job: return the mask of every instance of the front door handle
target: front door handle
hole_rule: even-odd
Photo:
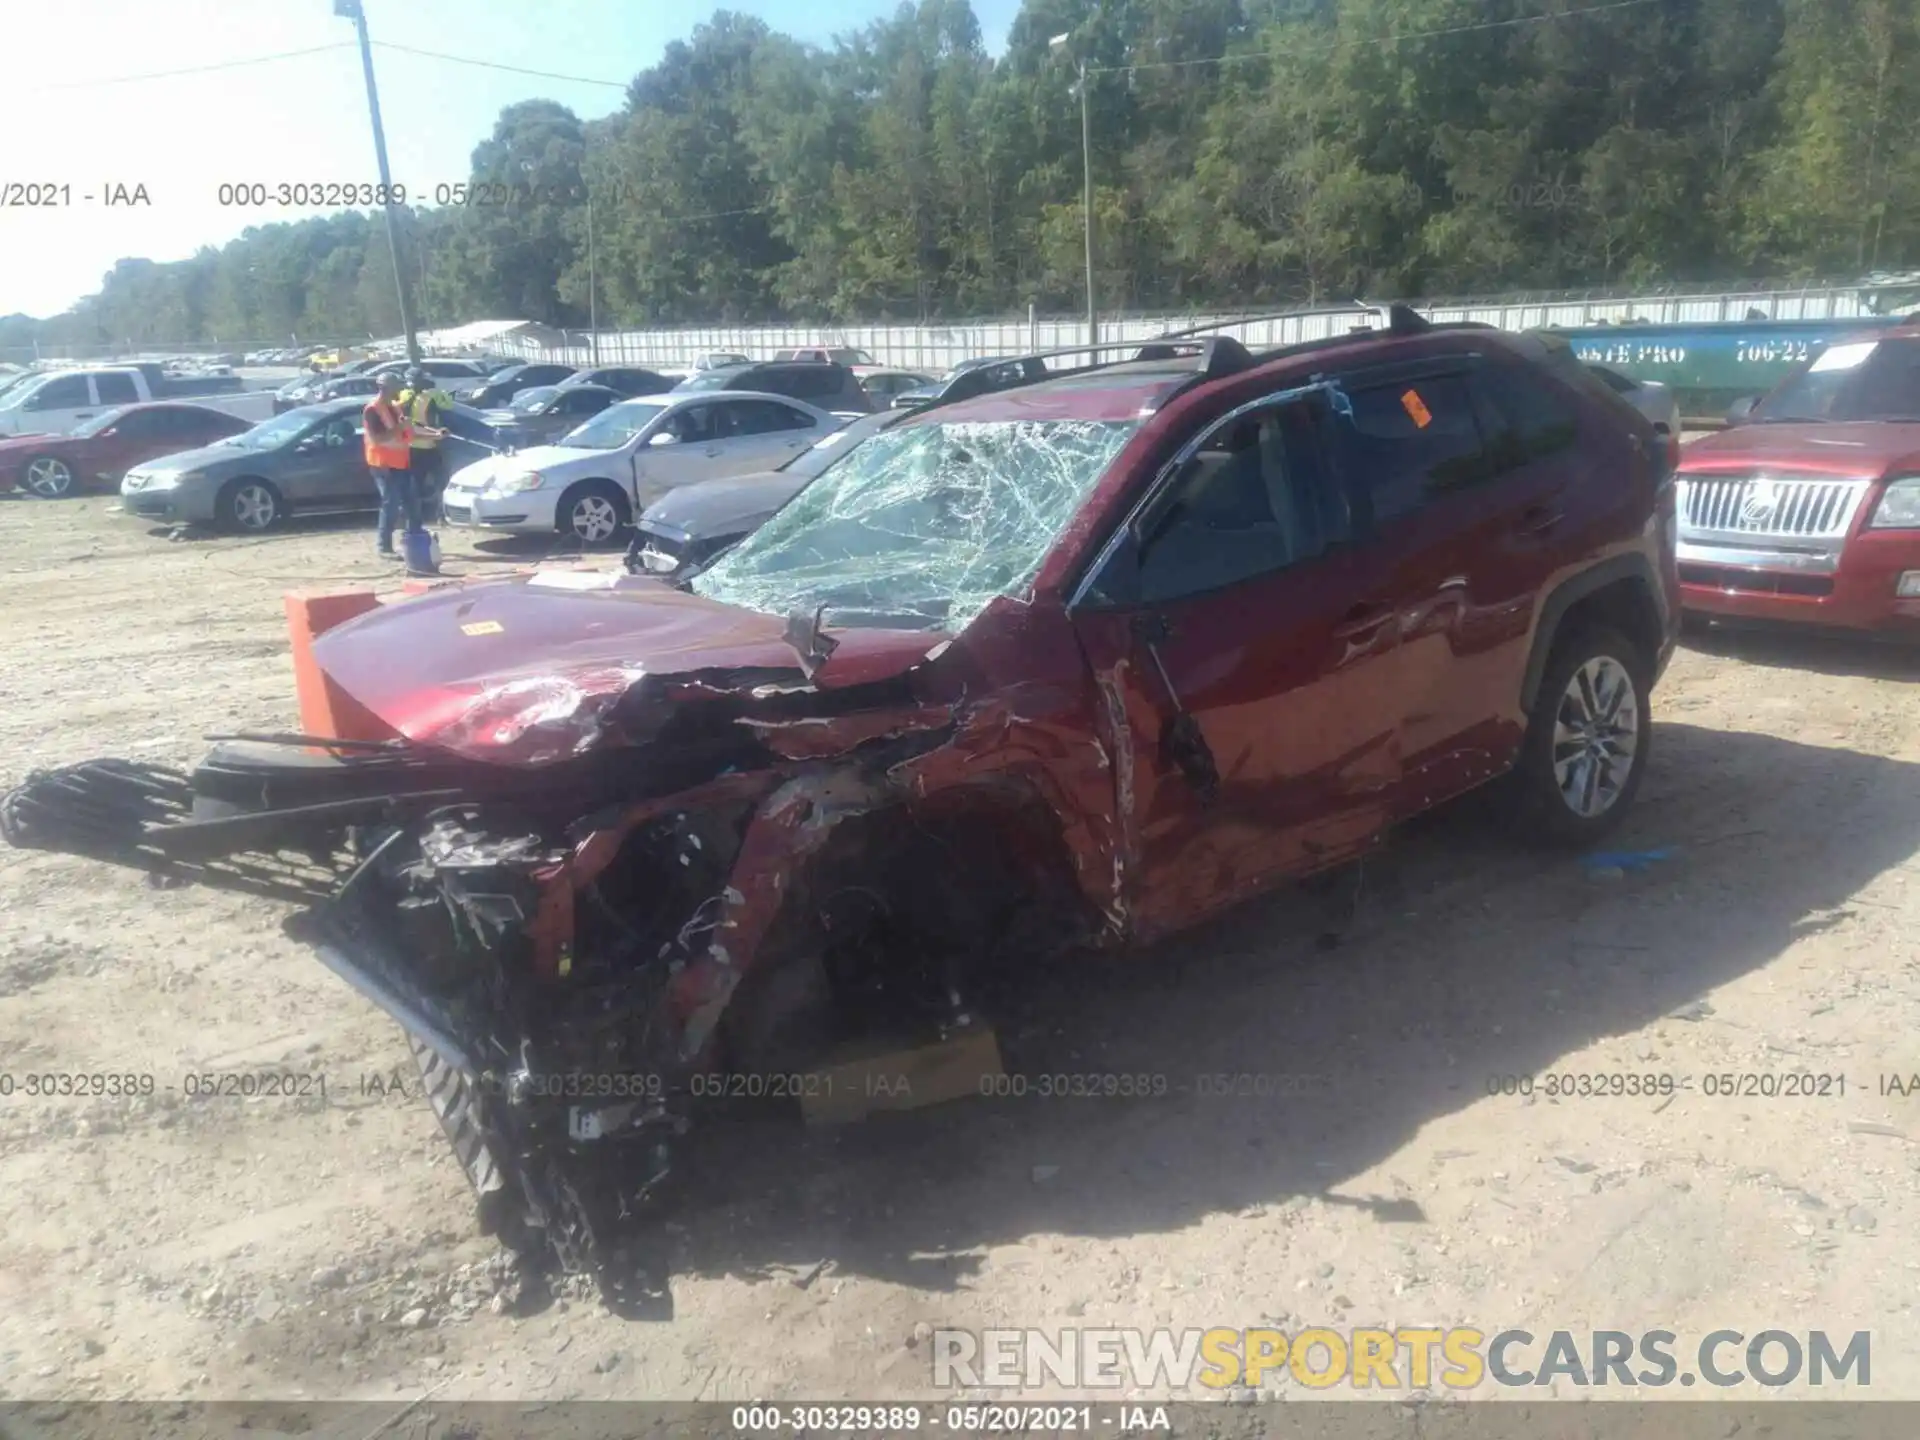
[[[716,458],[722,454],[722,449],[718,446],[712,446],[703,451],[706,458]]]
[[[1346,640],[1358,638],[1376,631],[1395,617],[1394,607],[1378,603],[1364,603],[1356,605],[1346,613],[1335,627],[1333,633],[1335,638]]]

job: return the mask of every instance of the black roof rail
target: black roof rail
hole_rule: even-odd
[[[1048,379],[1087,374],[1129,362],[1176,359],[1181,351],[1193,349],[1199,362],[1194,372],[1167,399],[1205,383],[1274,359],[1350,343],[1355,333],[1382,333],[1372,325],[1356,326],[1343,333],[1255,352],[1231,336],[1206,333],[1238,326],[1294,318],[1298,310],[1211,321],[1142,340],[1104,341],[994,358],[990,363],[1005,364],[1125,351],[1132,353],[1116,359],[1057,369],[1041,376],[1025,377],[992,393],[1024,387]],[[1354,309],[1377,316],[1385,309],[1388,335],[1407,336],[1436,330],[1498,329],[1482,322],[1432,322],[1400,301],[1384,307],[1355,299]],[[916,414],[979,396],[972,394],[950,400],[938,399],[913,407]]]
[[[1138,351],[1158,348],[1170,342],[1185,340],[1195,344],[1203,343],[1196,338],[1209,332],[1229,329],[1239,326],[1295,318],[1301,312],[1295,310],[1215,320],[1141,339],[1096,342],[1062,347],[1020,355],[1003,357],[1006,362],[1037,359],[1044,360],[1071,355],[1100,353],[1122,350]],[[1090,365],[1076,367],[1061,373],[1081,373],[1096,367]],[[1173,358],[1173,356],[1129,356],[1128,358]],[[1127,363],[1122,360],[1096,363]]]

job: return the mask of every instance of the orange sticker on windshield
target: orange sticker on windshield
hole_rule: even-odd
[[[1418,428],[1424,429],[1432,422],[1432,415],[1417,391],[1411,389],[1401,395],[1401,403]]]

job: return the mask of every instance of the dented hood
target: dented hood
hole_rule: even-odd
[[[600,572],[557,572],[447,588],[373,610],[318,637],[314,661],[334,685],[401,735],[475,758],[516,763],[545,763],[573,755],[605,738],[607,714],[628,690],[648,677],[682,682],[688,695],[748,694],[758,688],[831,689],[895,678],[925,661],[944,637],[936,632],[833,628],[830,615],[823,631],[838,644],[810,680],[797,650],[786,641],[787,620],[684,593],[653,579]]]

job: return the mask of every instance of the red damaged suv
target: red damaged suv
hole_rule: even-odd
[[[858,444],[739,545],[684,579],[570,572],[454,584],[341,624],[314,643],[315,665],[367,722],[354,739],[273,736],[221,742],[190,775],[117,759],[35,773],[0,802],[9,841],[298,901],[289,929],[405,1028],[489,1230],[525,1253],[591,1269],[614,1301],[629,1282],[608,1247],[732,1078],[805,1075],[842,1042],[960,1025],[990,959],[1139,941],[1184,928],[1263,889],[1361,857],[1400,820],[1502,776],[1534,834],[1580,844],[1620,819],[1643,776],[1651,736],[1649,695],[1671,652],[1678,617],[1671,470],[1655,429],[1550,339],[1428,323],[1396,306],[1387,328],[1261,355],[1216,338],[1193,355],[1097,365],[926,410]]]
[[[1812,358],[1756,404],[1736,406],[1731,429],[1686,445],[1679,469],[1679,559],[1684,609],[1710,617],[1794,622],[1864,632],[1920,636],[1920,328],[1901,327],[1878,335],[1837,341]]]

